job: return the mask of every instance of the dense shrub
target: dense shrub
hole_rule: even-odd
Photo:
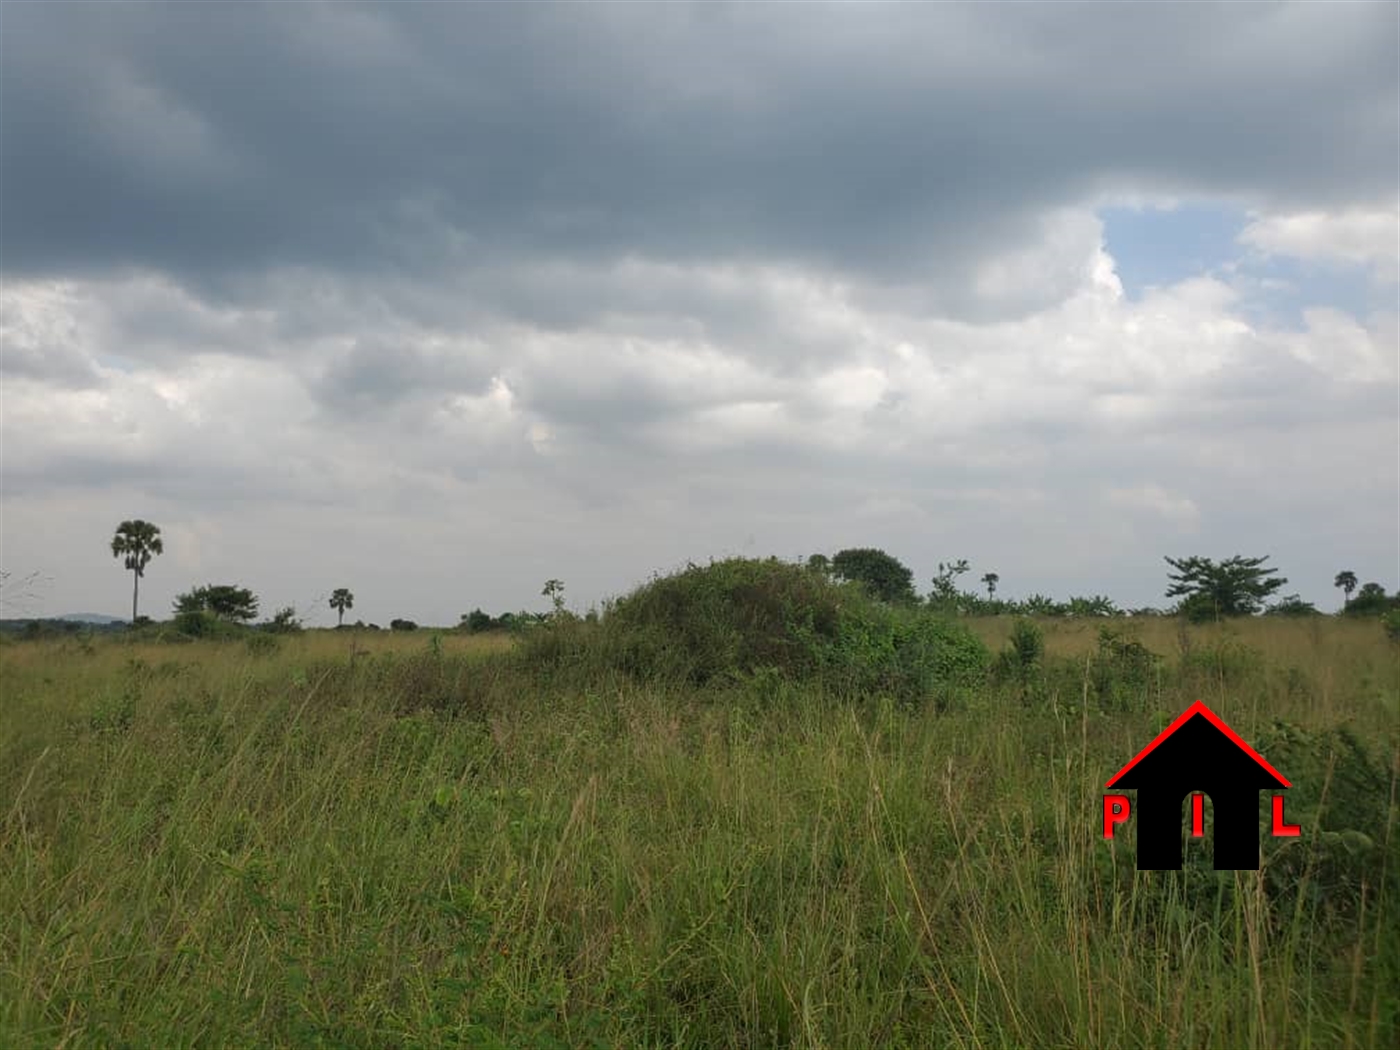
[[[176,634],[191,639],[218,639],[241,638],[246,636],[248,629],[242,625],[221,618],[206,610],[191,610],[176,614],[171,622]]]
[[[1355,916],[1368,893],[1373,897],[1385,879],[1391,892],[1400,892],[1400,866],[1386,857],[1393,757],[1374,741],[1370,749],[1345,725],[1314,732],[1280,719],[1259,736],[1258,748],[1294,785],[1286,792],[1288,820],[1303,827],[1303,836],[1295,839],[1265,839],[1265,879],[1273,897],[1291,905],[1299,900],[1325,920]],[[1269,794],[1261,793],[1261,824],[1268,826]]]
[[[1344,615],[1355,617],[1363,617],[1382,616],[1389,612],[1400,611],[1400,593],[1388,596],[1383,585],[1373,582],[1369,582],[1362,585],[1358,593],[1345,604]]]
[[[474,633],[488,630],[492,628],[494,624],[493,618],[481,609],[477,608],[462,617],[462,625],[470,632]]]
[[[850,693],[881,693],[909,700],[973,681],[985,672],[988,659],[985,647],[968,629],[922,612],[891,608],[872,600],[856,585],[835,583],[817,571],[780,561],[732,558],[657,578],[611,605],[596,624],[571,619],[527,636],[521,655],[528,662],[556,667],[565,664],[623,671],[637,677],[666,679],[700,685],[746,679],[756,673],[775,673],[791,680],[818,681],[835,690]]]

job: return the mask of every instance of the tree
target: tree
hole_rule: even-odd
[[[123,558],[125,568],[134,572],[133,590],[132,623],[136,622],[138,615],[139,582],[152,557],[163,553],[163,543],[160,536],[160,529],[155,525],[140,519],[123,521],[118,525],[111,543],[111,549],[114,557]]]
[[[829,576],[831,573],[831,561],[825,554],[813,554],[807,559],[806,564],[807,568],[812,571],[824,576]]]
[[[462,614],[461,623],[470,633],[477,633],[491,629],[495,625],[491,616],[478,608],[467,614]]]
[[[1193,622],[1256,614],[1266,600],[1287,582],[1286,578],[1270,575],[1275,571],[1265,565],[1269,556],[1250,558],[1237,555],[1218,562],[1198,556],[1176,559],[1165,557],[1166,562],[1177,572],[1169,574],[1170,586],[1166,592],[1167,597],[1182,597],[1178,612]]]
[[[354,607],[354,595],[346,588],[336,588],[330,596],[329,605],[338,612],[338,628],[342,626],[345,611]]]
[[[989,601],[994,600],[996,587],[999,582],[999,574],[992,572],[988,572],[980,580],[987,588]]]
[[[555,617],[561,617],[564,611],[564,594],[565,586],[563,581],[558,579],[549,579],[544,585],[541,595],[551,598]]]
[[[1352,594],[1358,586],[1358,578],[1352,570],[1345,570],[1335,575],[1334,586],[1343,590],[1344,594],[1344,611],[1349,603]]]
[[[263,625],[264,629],[272,633],[283,634],[299,633],[304,627],[297,615],[294,607],[289,606],[280,609],[268,623]]]
[[[206,613],[223,620],[245,622],[253,619],[257,616],[258,600],[249,589],[230,585],[217,585],[207,584],[177,596],[174,606],[176,614]]]
[[[1393,597],[1388,596],[1384,586],[1375,582],[1368,582],[1361,586],[1355,598],[1350,601],[1345,610],[1348,616],[1378,616],[1394,609],[1400,609],[1400,593]]]
[[[868,548],[854,548],[840,551],[832,558],[831,571],[837,578],[862,584],[878,599],[892,604],[913,603],[918,599],[913,587],[913,572],[896,559],[881,550]]]
[[[952,562],[938,564],[938,573],[932,580],[932,588],[929,598],[929,604],[951,613],[957,612],[961,604],[956,582],[956,577],[969,571],[967,559],[959,559]]]

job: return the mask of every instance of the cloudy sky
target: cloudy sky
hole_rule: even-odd
[[[1109,593],[1125,605],[1165,604],[1165,555],[1270,554],[1292,590],[1333,609],[1337,570],[1399,586],[1397,342],[1400,338],[1400,6],[1393,3],[1109,4],[211,4],[6,2],[0,12],[0,336],[3,340],[3,569],[39,580],[0,615],[129,610],[130,578],[106,548],[118,520],[141,516],[162,526],[167,552],[147,569],[142,608],[159,616],[192,583],[237,582],[326,624],[330,589],[350,586],[357,618],[452,623],[468,609],[546,608],[540,586],[557,576],[580,608],[690,560],[881,546],[910,564],[924,590],[939,561],[965,557],[1008,595]]]

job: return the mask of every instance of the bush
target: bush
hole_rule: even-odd
[[[1265,610],[1264,615],[1296,618],[1321,615],[1313,603],[1303,601],[1297,593],[1283,597],[1276,603]]]
[[[1042,631],[1032,622],[1025,619],[1016,619],[1006,649],[999,653],[993,669],[998,680],[1017,683],[1023,700],[1030,699],[1040,681],[1044,652],[1044,641]]]
[[[177,634],[192,639],[224,639],[244,636],[247,629],[222,619],[207,611],[198,610],[178,613],[172,620],[172,625]]]
[[[462,618],[462,623],[470,633],[476,633],[490,630],[494,625],[492,617],[481,609],[477,608]]]
[[[294,634],[303,630],[303,625],[297,616],[294,607],[285,607],[277,612],[271,621],[261,625],[263,630],[276,634]]]
[[[391,620],[390,625],[390,630],[401,631],[413,631],[418,629],[416,622],[410,620],[396,618]]]
[[[1383,892],[1400,892],[1400,867],[1386,861],[1387,822],[1390,805],[1392,755],[1377,744],[1372,751],[1345,725],[1314,732],[1280,719],[1259,736],[1258,748],[1294,785],[1285,793],[1288,819],[1304,828],[1300,839],[1265,839],[1264,879],[1273,897],[1290,906],[1300,897],[1325,920],[1354,917],[1386,882]],[[1269,793],[1261,793],[1261,824],[1268,822]]]
[[[608,607],[596,625],[574,619],[527,635],[521,658],[544,666],[585,665],[596,670],[619,670],[640,678],[662,678],[699,685],[749,680],[754,674],[776,674],[793,681],[817,682],[843,693],[881,693],[908,700],[973,681],[986,671],[987,651],[968,629],[927,614],[880,605],[854,584],[839,584],[808,568],[779,561],[732,558],[655,579]]]
[[[1100,628],[1098,650],[1091,671],[1091,684],[1101,707],[1110,709],[1127,710],[1140,705],[1147,695],[1155,678],[1159,657],[1134,638],[1111,628]]]
[[[1400,609],[1384,614],[1381,619],[1382,625],[1388,638],[1392,641],[1400,641]]]
[[[1389,596],[1382,585],[1374,582],[1369,582],[1362,585],[1357,595],[1348,601],[1343,611],[1346,616],[1357,617],[1382,616],[1388,612],[1400,610],[1400,594]]]

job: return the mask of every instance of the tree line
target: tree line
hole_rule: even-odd
[[[989,571],[979,577],[987,595],[961,588],[958,580],[972,571],[966,558],[940,563],[926,596],[916,592],[913,572],[897,558],[877,548],[846,548],[831,556],[813,554],[804,561],[807,569],[833,579],[860,584],[876,599],[893,605],[920,606],[948,615],[1102,617],[1124,615],[1176,615],[1197,623],[1260,614],[1286,616],[1320,615],[1319,609],[1296,594],[1274,597],[1289,582],[1268,565],[1269,558],[1237,555],[1217,561],[1203,556],[1165,557],[1170,568],[1165,597],[1179,600],[1164,608],[1123,609],[1105,595],[1077,596],[1062,602],[1038,593],[1017,601],[996,597],[1001,575]],[[258,616],[258,599],[249,589],[230,584],[205,584],[177,596],[173,609],[177,628],[196,630],[209,620],[246,625]],[[139,616],[139,586],[148,564],[165,550],[158,525],[137,519],[120,522],[114,533],[110,550],[133,573],[132,624],[150,622]],[[1379,582],[1361,584],[1352,570],[1338,572],[1333,583],[1343,594],[1342,614],[1353,616],[1400,615],[1400,592],[1391,596]],[[478,608],[462,616],[458,626],[472,632],[504,629],[549,619],[549,614],[507,613],[494,617]],[[337,614],[337,628],[344,626],[345,613],[354,607],[354,594],[346,587],[333,589],[327,603]],[[263,627],[287,631],[302,627],[294,608],[281,608]],[[552,578],[541,593],[551,599],[556,616],[563,610],[564,582]],[[418,627],[412,620],[394,619],[389,628],[407,630]]]

